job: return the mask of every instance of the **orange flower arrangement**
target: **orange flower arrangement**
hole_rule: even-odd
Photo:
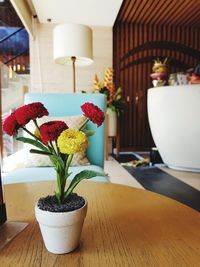
[[[124,111],[124,101],[122,97],[122,89],[123,88],[119,87],[116,89],[113,79],[114,75],[114,71],[113,68],[110,67],[105,70],[105,71],[103,83],[101,83],[97,75],[98,74],[95,74],[94,81],[94,87],[93,93],[101,93],[106,95],[107,97],[107,107],[111,109],[111,110],[115,112],[119,115]]]

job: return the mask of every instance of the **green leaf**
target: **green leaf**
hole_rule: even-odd
[[[57,192],[55,192],[55,193],[57,200],[57,201],[60,206],[61,202],[61,197],[59,193]]]
[[[42,144],[40,142],[36,140],[34,140],[30,138],[22,137],[18,137],[17,139],[18,141],[22,141],[22,142],[30,144],[37,147],[38,148],[39,148],[44,151],[47,151],[48,153],[48,149]]]
[[[63,161],[59,156],[55,155],[50,155],[50,159],[52,163],[56,170],[60,170],[61,172],[61,169],[65,169],[64,162]]]
[[[73,190],[78,184],[81,180],[86,179],[90,179],[97,176],[105,176],[105,174],[98,172],[89,170],[86,170],[82,171],[76,175],[75,176],[72,180],[67,190],[64,195],[64,198],[67,198],[73,191]]]
[[[34,149],[30,149],[30,153],[34,153],[39,154],[46,155],[50,156],[48,155],[52,155],[52,153],[45,151],[38,150]]]

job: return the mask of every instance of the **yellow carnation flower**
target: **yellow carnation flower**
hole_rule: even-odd
[[[86,135],[83,132],[72,129],[66,129],[68,130],[64,130],[60,135],[57,140],[58,146],[60,150],[61,153],[66,154],[74,154],[82,151],[87,148],[88,142]]]

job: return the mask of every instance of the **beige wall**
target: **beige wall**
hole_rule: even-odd
[[[34,40],[30,40],[30,59],[31,81],[31,91],[50,91],[48,92],[58,91],[73,92],[72,77],[72,67],[55,64],[53,61],[52,31],[55,25],[51,24],[35,24],[35,31],[37,38]],[[94,62],[92,65],[84,67],[76,67],[76,85],[77,91],[84,90],[91,90],[93,87],[93,81],[95,72],[102,80],[104,72],[106,68],[112,66],[112,28],[104,27],[93,27],[93,56]]]

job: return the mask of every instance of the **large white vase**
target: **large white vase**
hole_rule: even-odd
[[[148,89],[148,114],[150,127],[154,141],[165,164],[166,164],[171,168],[190,171],[196,171],[200,172],[200,85],[182,85],[178,86],[168,86]]]

